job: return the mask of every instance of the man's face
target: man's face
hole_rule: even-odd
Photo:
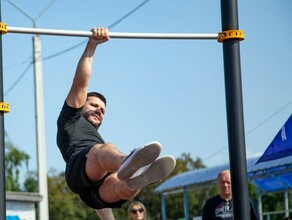
[[[232,197],[231,196],[231,181],[230,174],[229,172],[225,172],[221,174],[218,180],[218,186],[221,197],[226,198]]]
[[[89,96],[87,100],[84,106],[83,105],[82,113],[83,117],[87,120],[97,128],[101,125],[105,112],[105,104],[102,100],[97,97],[93,96]]]

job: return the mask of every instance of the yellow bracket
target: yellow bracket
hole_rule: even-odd
[[[5,113],[9,112],[10,111],[10,107],[8,103],[2,102],[0,102],[0,111],[4,112]]]
[[[218,40],[218,42],[222,43],[222,42],[226,40],[233,39],[244,40],[244,31],[240,30],[226,30],[228,31],[223,31],[219,33]]]
[[[6,34],[8,32],[7,27],[7,25],[5,23],[1,22],[0,23],[0,31],[2,34]]]

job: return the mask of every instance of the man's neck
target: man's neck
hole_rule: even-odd
[[[230,201],[232,198],[232,196],[230,195],[221,195],[220,193],[220,197],[226,201]]]

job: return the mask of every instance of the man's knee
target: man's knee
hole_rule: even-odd
[[[114,144],[110,143],[106,143],[102,144],[95,144],[86,156],[87,157],[86,166],[86,170],[89,175],[94,175],[96,174],[91,174],[91,170],[94,170],[94,172],[98,172],[95,170],[97,169],[103,173],[106,172],[111,172],[109,173],[115,172],[117,171],[124,158],[124,155],[118,151]]]
[[[114,144],[110,143],[105,143],[101,144],[98,144],[94,145],[90,151],[94,153],[96,152],[103,151],[116,148]]]

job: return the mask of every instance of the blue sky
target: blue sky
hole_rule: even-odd
[[[162,154],[170,154],[178,157],[183,153],[190,153],[193,158],[200,157],[205,165],[212,166],[228,162],[228,152],[222,43],[210,40],[136,40],[113,39],[97,48],[89,90],[95,90],[103,93],[108,99],[107,113],[100,131],[105,140],[116,144],[121,151],[127,153],[133,148],[153,140],[161,141],[163,148]],[[246,149],[248,157],[258,156],[262,154],[292,112],[292,49],[291,38],[292,34],[291,15],[292,1],[287,0],[238,1],[239,19],[239,28],[245,31],[245,40],[240,43],[244,114],[246,135]],[[8,33],[2,37],[3,44],[4,100],[10,104],[11,112],[5,115],[5,128],[12,142],[31,156],[30,169],[36,170],[36,145],[33,67],[30,63],[32,56],[32,35]],[[186,0],[166,0],[156,1],[152,0],[110,30],[116,32],[199,33],[217,33],[221,31],[221,16],[220,1]],[[72,81],[77,63],[85,45],[85,43],[73,50],[43,61],[44,94],[47,167],[62,171],[65,164],[56,145],[56,120]],[[133,0],[83,1],[57,0],[36,22],[38,28],[44,28],[87,31],[96,26],[108,27],[144,1]],[[86,40],[86,38],[74,37],[46,36],[41,36],[43,58],[63,51]],[[13,27],[32,27],[32,22],[5,0],[2,3],[2,21]],[[14,1],[35,19],[51,1],[14,0]],[[13,89],[9,90],[14,83],[25,71],[25,74]]]

